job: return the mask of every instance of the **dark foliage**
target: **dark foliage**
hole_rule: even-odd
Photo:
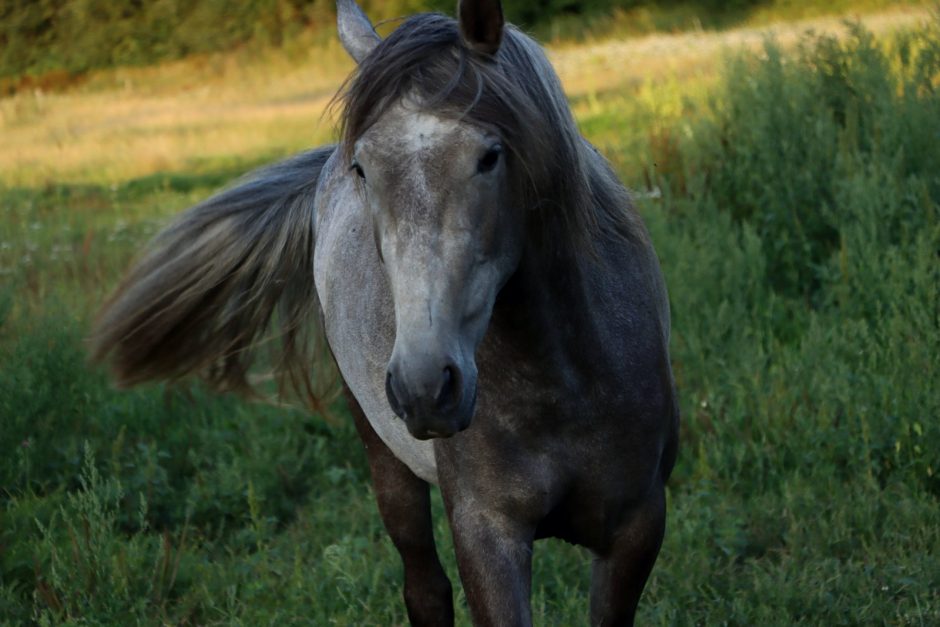
[[[14,87],[26,76],[42,76],[53,72],[66,74],[56,82],[95,68],[144,64],[252,44],[279,46],[304,31],[329,28],[334,18],[334,3],[330,0],[255,0],[251,2],[231,2],[219,0],[6,0],[0,3],[0,79],[6,78],[7,88]],[[518,0],[504,3],[508,20],[526,27],[532,27],[560,16],[596,14],[619,8],[631,8],[642,5],[678,5],[680,0]],[[456,0],[361,0],[362,4],[372,18],[384,19],[426,10],[454,13]],[[737,11],[765,0],[696,0],[681,3],[700,6],[702,12]]]

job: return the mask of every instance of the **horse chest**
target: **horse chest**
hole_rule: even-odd
[[[480,395],[473,425],[466,431],[437,445],[437,459],[442,488],[451,493],[535,524],[538,537],[557,537],[602,551],[629,504],[643,498],[659,475],[659,463],[669,434],[662,420],[652,419],[631,395],[612,394],[583,388],[565,389],[543,383],[547,378],[537,363],[517,359],[511,369],[505,367],[498,333],[488,337],[480,353]]]

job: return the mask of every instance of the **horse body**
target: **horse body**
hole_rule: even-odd
[[[384,382],[396,335],[395,304],[376,246],[370,212],[337,152],[325,167],[317,195],[315,273],[328,341],[344,380],[372,429],[390,450],[418,478],[441,486],[458,543],[463,533],[471,538],[466,552],[488,562],[498,554],[485,548],[486,527],[495,516],[500,536],[519,539],[509,581],[527,581],[525,554],[533,539],[552,536],[591,548],[599,556],[610,554],[618,533],[652,503],[651,527],[661,525],[662,487],[675,459],[677,413],[668,358],[668,302],[655,255],[644,233],[631,242],[598,241],[597,258],[561,257],[547,264],[537,255],[522,258],[512,278],[501,289],[476,356],[479,369],[478,398],[472,428],[446,439],[418,440],[389,408]],[[506,606],[518,605],[526,585],[502,602],[488,598],[491,618],[511,616]],[[485,565],[464,579],[482,578]]]
[[[296,385],[304,347],[301,300],[318,302],[326,341],[341,374],[358,432],[366,448],[379,510],[404,565],[406,607],[412,624],[453,624],[452,587],[436,555],[430,511],[429,484],[439,484],[455,541],[460,574],[474,623],[530,625],[531,542],[551,535],[587,547],[594,553],[590,618],[595,625],[630,624],[661,544],[665,521],[665,482],[675,461],[679,417],[668,355],[669,323],[668,299],[656,255],[627,194],[603,158],[578,133],[557,79],[539,47],[518,31],[503,27],[499,1],[460,2],[460,22],[439,16],[417,16],[381,41],[353,0],[339,0],[339,29],[343,44],[360,65],[344,96],[344,130],[341,145],[305,153],[195,207],[155,242],[153,252],[138,264],[103,311],[96,340],[99,357],[112,353],[119,378],[129,383],[208,369],[215,382],[244,385],[252,348],[280,306],[289,381]]]

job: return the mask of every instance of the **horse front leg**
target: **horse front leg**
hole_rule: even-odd
[[[459,572],[474,625],[487,626],[527,627],[531,625],[530,593],[531,589],[531,564],[533,533],[519,524],[473,502],[465,502],[447,506],[454,540]]]
[[[597,558],[593,566],[591,588],[591,624],[597,626],[632,626],[641,594],[657,557],[663,540],[665,525],[665,491],[660,485],[647,498],[629,512],[621,525],[616,531],[609,551]]]
[[[410,469],[396,457],[374,431],[354,397],[347,389],[346,396],[359,435],[366,449],[376,498],[384,525],[402,559],[404,570],[404,598],[410,623],[416,626],[451,626],[454,622],[452,591],[451,584],[439,560],[433,536],[429,485],[412,473]]]

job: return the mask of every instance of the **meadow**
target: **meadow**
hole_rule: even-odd
[[[833,17],[764,27],[554,44],[550,50],[584,134],[606,154],[635,195],[666,272],[673,314],[672,358],[682,401],[683,425],[679,461],[670,483],[666,541],[641,604],[638,623],[669,625],[940,625],[940,14],[907,9],[871,14],[849,24]],[[84,339],[95,311],[143,244],[173,215],[254,167],[333,138],[328,102],[351,66],[336,44],[210,54],[153,66],[100,71],[75,88],[55,92],[23,91],[0,102],[0,624],[404,625],[398,558],[381,525],[369,486],[365,457],[341,402],[327,416],[214,394],[197,383],[115,390],[102,367],[87,363]],[[548,540],[535,545],[533,607],[536,624],[586,624],[591,556],[573,546]],[[435,495],[436,537],[451,579],[458,581],[441,500]],[[455,585],[459,625],[470,624],[459,587]]]

